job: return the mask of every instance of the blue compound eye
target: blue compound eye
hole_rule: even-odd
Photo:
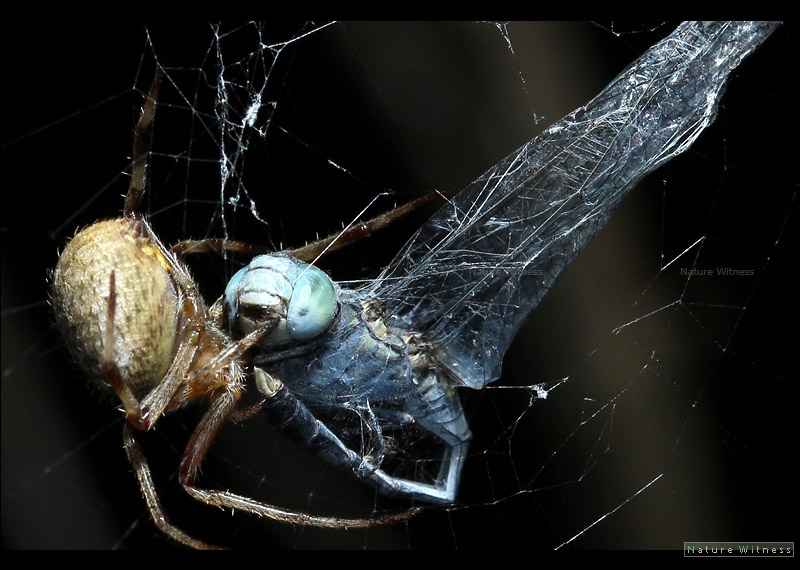
[[[255,257],[248,266],[241,269],[232,277],[225,290],[225,307],[228,319],[238,327],[238,333],[248,334],[260,327],[268,326],[270,331],[259,343],[265,347],[283,346],[294,341],[307,341],[320,335],[331,326],[338,311],[338,304],[336,287],[327,275],[316,267],[282,254],[269,254]]]
[[[294,285],[294,289],[287,312],[287,325],[290,336],[297,340],[308,340],[316,337],[328,329],[333,321],[337,311],[337,304],[335,292],[331,279],[321,270],[314,266],[305,266]]]

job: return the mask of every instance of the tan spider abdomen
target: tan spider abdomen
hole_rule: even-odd
[[[71,353],[83,372],[99,387],[108,390],[103,370],[105,338],[113,338],[113,359],[122,380],[139,400],[163,379],[173,359],[179,308],[179,297],[169,271],[169,265],[161,248],[143,221],[120,218],[97,223],[82,230],[66,245],[53,272],[51,299],[57,325]],[[111,335],[107,336],[109,303],[113,303],[114,320]],[[113,271],[115,299],[110,301],[110,287]]]

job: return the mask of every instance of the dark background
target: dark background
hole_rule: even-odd
[[[336,230],[387,188],[394,193],[375,204],[375,212],[433,189],[455,191],[572,109],[586,102],[642,51],[673,29],[675,24],[509,24],[514,56],[492,24],[344,24],[285,47],[269,76],[265,98],[277,108],[267,137],[249,137],[247,152],[233,168],[250,194],[219,218],[219,131],[214,120],[214,73],[216,45],[206,23],[130,24],[87,22],[63,24],[7,25],[5,40],[2,170],[5,203],[2,210],[2,531],[4,548],[172,548],[150,522],[121,447],[121,414],[85,387],[52,328],[46,300],[46,275],[74,229],[119,213],[126,188],[132,126],[157,62],[166,69],[155,130],[152,184],[144,208],[165,244],[185,238],[225,235],[269,246],[293,245]],[[475,437],[456,508],[430,508],[406,524],[348,532],[297,529],[203,507],[184,497],[174,481],[180,453],[200,410],[186,409],[163,421],[145,443],[169,513],[177,523],[214,544],[242,548],[551,548],[678,549],[685,540],[792,540],[797,533],[796,477],[791,467],[797,452],[797,200],[797,28],[787,23],[734,73],[717,120],[690,150],[647,179],[534,313],[509,354],[499,387],[463,395]],[[259,418],[226,431],[204,469],[204,481],[291,508],[329,515],[360,516],[409,504],[385,500],[280,441]],[[323,262],[338,279],[364,278],[384,266],[428,211]],[[213,301],[240,261],[210,256],[191,262],[202,291]],[[255,28],[230,26],[219,45],[227,62],[256,51]],[[753,269],[751,278],[687,280],[680,267]],[[302,35],[302,22],[262,27],[264,45]],[[538,384],[553,388],[546,399],[528,405],[536,391],[521,387]],[[242,69],[230,65],[228,80],[242,81]],[[252,216],[247,199],[254,199],[261,221]]]

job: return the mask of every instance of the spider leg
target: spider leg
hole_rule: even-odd
[[[365,222],[356,223],[345,229],[297,248],[284,250],[284,252],[302,261],[311,262],[323,255],[340,249],[370,235],[374,232],[384,228],[396,220],[440,196],[438,193],[431,193],[379,215]],[[256,254],[268,253],[267,248],[233,240],[214,238],[207,238],[198,240],[184,240],[172,246],[169,251],[180,257],[185,255],[212,252],[234,252]]]
[[[186,255],[213,252],[265,253],[269,250],[264,247],[257,246],[244,242],[220,238],[207,238],[198,240],[185,240],[173,245],[169,251],[179,257]]]
[[[147,180],[147,155],[149,151],[152,137],[152,125],[156,109],[156,103],[160,86],[162,74],[160,68],[157,70],[136,125],[134,131],[133,165],[130,184],[124,207],[124,217],[133,217],[138,207],[146,188]]]
[[[187,450],[187,454],[181,472],[181,477],[184,488],[190,496],[209,505],[243,511],[265,518],[296,525],[343,529],[348,528],[361,528],[404,520],[415,514],[416,510],[368,519],[350,519],[316,516],[284,509],[226,491],[212,490],[197,487],[194,483],[194,478],[209,446],[215,435],[226,421],[228,416],[234,408],[238,396],[226,391],[219,396],[206,414],[197,429]]]
[[[413,211],[417,208],[441,196],[434,192],[410,202],[396,207],[365,222],[356,223],[341,231],[300,247],[286,250],[284,252],[300,260],[312,263],[317,259],[327,253],[333,252],[368,236],[376,231],[386,227],[396,220]]]
[[[150,516],[156,526],[167,535],[178,542],[194,549],[215,549],[217,548],[192,537],[170,523],[159,498],[144,452],[135,435],[135,430],[146,430],[153,424],[172,400],[177,389],[180,385],[179,381],[184,372],[183,367],[174,365],[170,369],[166,379],[148,397],[145,403],[140,404],[130,387],[124,382],[114,356],[114,328],[117,299],[115,272],[110,273],[109,296],[107,307],[107,322],[103,337],[104,342],[102,369],[104,375],[119,397],[126,414],[126,421],[123,427],[123,446],[138,481],[141,493],[145,499]],[[191,354],[183,354],[180,349],[174,362],[184,362]],[[181,349],[193,351],[193,347],[183,342]]]
[[[332,528],[362,528],[405,520],[417,513],[418,509],[366,519],[350,519],[316,516],[284,509],[257,501],[226,491],[212,490],[201,488],[196,485],[196,478],[206,454],[222,426],[237,414],[236,405],[242,394],[242,387],[240,383],[228,382],[224,389],[218,390],[212,397],[211,405],[197,426],[187,447],[181,467],[180,480],[186,492],[192,497],[209,505],[245,511],[258,516],[291,524]],[[256,330],[227,349],[233,354],[243,352],[256,343],[264,335],[264,330]],[[221,355],[216,361],[221,363],[230,361],[231,355]]]
[[[185,533],[177,527],[171,524],[162,506],[144,453],[135,435],[134,428],[131,424],[125,423],[123,430],[123,442],[127,457],[133,468],[139,484],[141,492],[145,499],[150,516],[157,528],[176,541],[194,549],[216,549],[217,547],[208,544],[192,537]]]
[[[101,365],[103,374],[119,398],[127,417],[141,419],[142,413],[139,401],[133,393],[131,389],[123,380],[119,369],[114,358],[114,327],[117,301],[116,284],[116,272],[112,271],[109,278],[109,294],[107,306],[107,314],[106,327],[103,333],[103,360]]]
[[[115,325],[117,302],[116,272],[112,271],[109,278],[109,295],[107,305],[107,316],[105,329],[103,333],[103,359],[101,365],[103,375],[120,400],[128,423],[140,430],[147,430],[152,424],[164,411],[171,400],[180,383],[181,370],[174,370],[176,363],[185,362],[183,358],[175,358],[168,374],[163,382],[141,403],[128,384],[124,381],[116,360],[114,349],[115,345]],[[183,356],[179,350],[178,357]]]
[[[123,430],[123,442],[127,457],[133,468],[152,520],[159,529],[179,543],[197,549],[213,549],[218,548],[190,536],[170,523],[159,497],[143,450],[136,437],[134,430],[147,430],[174,401],[181,402],[183,397],[177,391],[184,384],[194,391],[193,386],[206,386],[209,379],[215,379],[216,392],[212,392],[212,405],[195,431],[185,453],[180,480],[184,485],[194,480],[203,458],[219,430],[235,410],[235,405],[243,391],[243,371],[237,359],[272,328],[271,322],[253,332],[240,341],[227,347],[206,365],[198,368],[187,375],[187,371],[201,340],[197,344],[182,342],[165,379],[140,403],[122,378],[114,357],[114,328],[117,292],[114,271],[110,277],[110,290],[107,308],[107,324],[104,334],[103,372],[122,402],[127,418]]]
[[[140,430],[148,430],[173,402],[186,374],[198,345],[185,342],[180,343],[171,365],[162,381],[140,402],[128,384],[123,380],[114,351],[115,345],[115,330],[117,302],[116,272],[112,271],[109,278],[109,295],[107,305],[107,316],[105,329],[103,333],[103,359],[101,364],[103,375],[120,400],[128,423]],[[210,335],[203,335],[206,342],[214,342]]]

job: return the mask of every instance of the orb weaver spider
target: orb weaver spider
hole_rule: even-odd
[[[170,248],[164,246],[138,209],[147,184],[149,148],[161,76],[158,71],[147,95],[134,131],[132,172],[122,217],[96,223],[78,232],[66,245],[51,276],[51,303],[57,326],[79,368],[98,389],[115,394],[124,413],[123,444],[153,522],[164,534],[181,544],[198,549],[216,548],[195,538],[171,523],[161,502],[138,433],[152,429],[162,416],[203,397],[209,406],[192,435],[184,452],[178,477],[187,494],[208,505],[242,511],[285,523],[340,529],[367,527],[409,519],[418,508],[364,519],[324,517],[284,509],[226,491],[204,489],[196,483],[205,456],[224,424],[244,420],[263,407],[268,398],[247,408],[236,407],[248,385],[255,381],[264,393],[265,376],[252,366],[249,352],[276,324],[269,321],[235,341],[224,329],[221,299],[208,308],[182,259],[185,254],[213,251],[252,251],[250,246],[239,242],[211,239],[181,242]],[[354,227],[342,237],[341,244],[377,229],[416,206],[424,198]],[[312,256],[331,245],[331,237],[294,251],[295,257]],[[280,386],[279,380],[269,378],[271,391]]]

